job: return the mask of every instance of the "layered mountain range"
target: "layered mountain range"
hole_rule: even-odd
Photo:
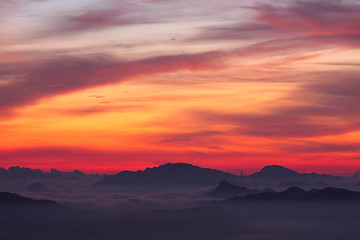
[[[260,171],[248,176],[239,176],[230,173],[208,168],[203,168],[185,163],[168,163],[166,164],[152,168],[148,168],[142,171],[122,171],[115,175],[106,176],[96,183],[96,185],[113,185],[136,184],[166,184],[203,185],[207,185],[216,184],[223,180],[239,182],[261,182],[280,183],[284,182],[295,181],[306,184],[327,181],[339,181],[343,179],[343,177],[324,174],[321,175],[316,173],[300,173],[284,167],[276,165],[267,166],[261,169]]]

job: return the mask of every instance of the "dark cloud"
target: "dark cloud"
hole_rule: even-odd
[[[328,95],[334,97],[343,97],[348,100],[353,100],[356,104],[360,98],[360,79],[358,71],[353,71],[348,73],[346,72],[341,72],[334,75],[329,75],[327,79],[313,83],[308,84],[304,86],[304,91],[311,91],[320,93]],[[351,102],[349,101],[348,104]]]
[[[99,56],[86,58],[64,57],[35,64],[29,68],[25,63],[23,67],[15,64],[8,70],[3,73],[7,76],[11,75],[15,78],[5,84],[0,85],[0,110],[7,110],[22,106],[35,104],[42,99],[87,88],[116,83],[138,76],[143,75],[161,73],[182,70],[201,70],[210,69],[215,66],[219,66],[218,61],[222,53],[218,52],[207,52],[207,53],[164,56],[155,57],[129,62]]]
[[[112,27],[127,26],[136,24],[155,23],[152,19],[143,15],[138,16],[134,17],[124,6],[120,7],[115,5],[110,8],[104,9],[91,9],[79,14],[68,15],[60,17],[52,30],[45,31],[47,34],[54,35],[77,33],[88,31],[96,31]]]

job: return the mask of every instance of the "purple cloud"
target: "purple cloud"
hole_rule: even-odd
[[[283,5],[257,4],[255,7],[246,7],[255,11],[255,17],[249,22],[245,23],[241,22],[208,27],[200,29],[200,32],[194,36],[187,39],[187,41],[234,41],[253,40],[253,44],[239,51],[239,55],[262,55],[275,54],[279,56],[293,54],[300,54],[302,57],[305,53],[309,53],[320,50],[345,47],[350,47],[359,48],[360,32],[360,27],[358,23],[360,22],[360,5],[352,1],[319,1],[291,1]]]
[[[57,22],[53,29],[46,32],[48,34],[52,35],[67,34],[98,30],[106,29],[111,27],[115,27],[132,25],[137,24],[154,23],[154,20],[145,16],[139,16],[135,17],[130,14],[124,7],[114,6],[113,7],[99,10],[100,9],[89,10],[80,14],[66,15],[58,18]]]
[[[0,110],[8,110],[20,106],[35,104],[41,99],[48,98],[58,95],[71,92],[82,89],[121,82],[137,76],[183,70],[189,70],[193,71],[200,70],[211,69],[215,66],[219,66],[217,60],[222,57],[222,52],[208,52],[197,54],[187,54],[168,56],[161,56],[129,62],[97,56],[97,57],[80,58],[68,57],[46,61],[31,67],[26,65],[22,66],[15,63],[4,70],[0,71],[0,76],[11,76],[14,80],[9,81],[4,84],[0,85]]]

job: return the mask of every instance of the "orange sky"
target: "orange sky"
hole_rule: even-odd
[[[268,164],[279,164],[301,172],[312,172],[340,174],[351,174],[360,169],[360,124],[359,120],[360,86],[359,74],[360,52],[360,5],[353,1],[284,1],[280,4],[272,4],[267,1],[218,1],[194,2],[189,0],[161,1],[150,0],[128,1],[94,0],[66,1],[5,0],[0,13],[0,166],[7,167],[16,165],[44,169],[56,168],[62,170],[82,169],[87,172],[116,172],[122,170],[136,170],[169,162],[185,162],[237,173],[241,170],[249,174]]]

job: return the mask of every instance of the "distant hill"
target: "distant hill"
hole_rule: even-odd
[[[233,197],[239,195],[245,195],[263,192],[271,192],[274,190],[270,189],[261,190],[255,189],[253,190],[246,187],[240,186],[238,186],[229,182],[225,180],[222,180],[216,188],[208,193],[209,196],[217,198],[228,198]]]
[[[279,201],[283,201],[285,202],[290,201],[325,201],[323,202],[332,201],[360,201],[360,192],[356,192],[345,189],[333,188],[329,187],[321,190],[315,189],[306,191],[298,187],[293,187],[281,192],[270,192],[254,194],[250,194],[245,196],[239,196],[225,200],[229,202],[246,201],[256,202],[260,201],[264,202]]]
[[[89,211],[72,209],[50,200],[38,200],[21,196],[20,195],[8,192],[0,192],[0,239],[8,240],[12,239],[41,240],[46,240],[51,239],[58,240],[63,239],[72,240],[85,239],[80,237],[68,238],[63,235],[67,234],[73,227],[79,228],[89,228],[89,224],[93,229],[96,226],[102,226],[107,221],[108,217],[94,211]],[[89,237],[88,239],[93,239]]]
[[[249,179],[252,181],[276,182],[297,181],[309,183],[324,181],[338,181],[344,178],[337,176],[333,176],[325,174],[320,175],[314,172],[309,174],[307,173],[299,173],[293,170],[277,165],[270,165],[266,166],[259,171],[249,176]]]
[[[224,179],[229,180],[233,180],[238,179],[241,177],[228,173],[213,169],[207,168],[203,168],[189,164],[185,163],[168,163],[154,168],[148,168],[143,171],[140,170],[135,172],[131,171],[122,171],[115,175],[110,175],[105,177],[95,184],[98,185],[109,185],[107,186],[115,185],[138,184],[168,185],[180,184],[187,185],[208,185],[215,184],[219,182]]]
[[[246,187],[243,187],[232,184],[225,180],[224,180],[219,183],[219,184],[215,189],[208,193],[209,196],[219,198],[226,198],[233,197],[237,195],[244,195],[254,193],[253,191]]]
[[[0,179],[13,180],[29,180],[52,179],[77,179],[89,177],[94,178],[100,178],[105,175],[91,174],[87,175],[81,171],[76,169],[73,171],[59,171],[56,169],[52,169],[48,172],[37,169],[28,168],[26,167],[12,166],[7,169],[3,168],[0,168]]]
[[[55,202],[50,200],[36,200],[29,198],[20,196],[20,195],[8,192],[0,192],[0,207],[3,206],[55,206],[60,205]]]
[[[288,188],[293,186],[297,186],[297,187],[310,189],[317,188],[321,189],[324,188],[329,187],[326,183],[322,182],[318,182],[310,183],[298,181],[289,181],[287,182],[283,182],[279,184],[278,185],[278,186]]]

